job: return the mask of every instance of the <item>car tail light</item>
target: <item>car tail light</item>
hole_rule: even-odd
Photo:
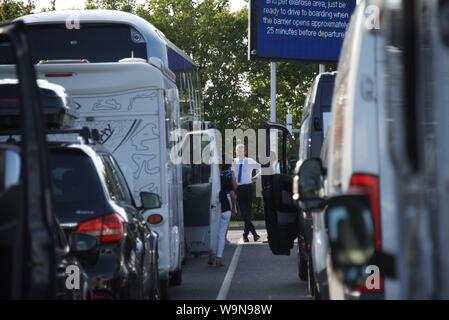
[[[382,248],[381,232],[380,209],[379,184],[379,180],[376,176],[363,174],[356,174],[352,176],[350,183],[350,189],[364,192],[368,196],[370,201],[373,218],[374,227],[375,235],[375,246],[378,251]]]
[[[380,204],[379,181],[378,177],[373,175],[363,174],[354,174],[351,179],[350,184],[350,190],[355,191],[361,191],[367,195],[369,199],[371,207],[373,217],[375,241],[375,248],[380,251],[382,248],[381,227]],[[380,284],[380,289],[369,289],[364,286],[353,288],[353,290],[362,293],[384,292],[384,281],[381,277]]]
[[[156,225],[161,223],[163,220],[163,219],[162,215],[158,214],[152,214],[147,218],[147,222],[150,224]]]
[[[95,291],[93,292],[92,293],[91,300],[112,300],[112,296],[107,292],[99,291]]]
[[[383,277],[380,277],[380,282],[379,280],[380,288],[378,289],[369,289],[364,285],[352,288],[352,291],[357,292],[363,294],[382,293],[384,292],[384,281]]]
[[[122,219],[119,215],[114,213],[106,216],[86,221],[79,224],[76,230],[77,233],[84,233],[96,236],[100,243],[111,243],[119,241],[124,238],[124,224]]]

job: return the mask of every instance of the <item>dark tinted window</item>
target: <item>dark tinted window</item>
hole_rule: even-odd
[[[128,189],[123,185],[123,181],[119,177],[120,173],[118,171],[114,166],[108,156],[102,156],[103,163],[105,167],[105,177],[104,175],[105,180],[111,199],[115,201],[122,201],[126,202],[130,204],[133,203],[129,197]]]
[[[206,160],[205,162],[209,162],[211,160],[206,153],[210,152],[209,145],[210,144],[209,140],[203,141],[203,136],[199,135],[196,136],[201,142],[201,148],[198,148],[198,150],[194,150],[195,146],[193,140],[196,137],[192,135],[184,142],[190,145],[190,147],[183,148],[183,152],[190,154],[190,164],[183,164],[182,168],[183,178],[183,186],[185,187],[188,185],[209,183],[211,174],[211,168],[210,164],[202,162]],[[194,152],[189,151],[193,149]]]
[[[120,191],[123,195],[126,202],[130,204],[133,204],[132,196],[125,178],[119,166],[112,156],[107,158],[109,158],[113,173],[117,180],[117,182],[119,186]]]
[[[88,24],[82,23],[79,29],[69,29],[63,24],[53,24],[34,26],[29,26],[29,38],[33,60],[33,64],[43,60],[78,59],[86,59],[93,63],[96,62],[116,62],[124,58],[128,58],[132,56],[147,60],[147,49],[142,37],[138,32],[129,26],[117,24]],[[0,47],[0,63],[9,63],[10,51],[8,47]]]
[[[334,85],[334,82],[324,82],[322,83],[321,92],[321,112],[330,112],[332,101]]]
[[[56,204],[63,204],[78,205],[79,208],[89,207],[92,203],[96,204],[100,204],[104,202],[104,195],[102,186],[96,169],[91,159],[86,155],[80,151],[76,150],[51,150],[50,159],[52,187],[53,193],[53,198]],[[62,210],[57,214],[64,215],[70,212]]]

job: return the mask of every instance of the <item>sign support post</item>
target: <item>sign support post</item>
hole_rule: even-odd
[[[277,121],[276,106],[277,86],[277,67],[276,62],[272,62],[270,63],[271,71],[271,97],[270,95],[271,102],[271,106],[270,121],[275,123]]]
[[[272,62],[270,63],[271,75],[271,92],[270,97],[271,105],[270,116],[270,120],[273,124],[277,122],[277,66],[276,62]],[[278,153],[277,152],[277,139],[276,132],[271,131],[270,133],[271,137],[270,141],[271,141],[270,151]]]
[[[320,64],[319,67],[319,72],[320,74],[326,72],[326,66],[324,64]]]

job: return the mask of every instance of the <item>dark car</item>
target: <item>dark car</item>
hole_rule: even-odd
[[[304,161],[311,159],[320,158],[322,147],[330,124],[331,116],[331,108],[336,72],[326,72],[318,75],[310,89],[306,99],[301,126],[300,145],[297,168],[299,168]],[[317,297],[316,286],[313,270],[313,260],[311,256],[311,250],[313,234],[313,215],[311,210],[303,210],[299,208],[300,222],[300,230],[298,242],[298,274],[301,280],[308,280],[309,291],[311,295]]]
[[[50,183],[48,179],[47,153],[42,116],[42,105],[39,96],[42,92],[37,86],[34,71],[28,51],[26,33],[23,23],[17,22],[0,26],[0,45],[9,48],[17,66],[17,80],[15,84],[10,82],[4,85],[5,90],[0,90],[0,106],[3,112],[0,124],[0,134],[3,134],[0,145],[0,234],[0,299],[85,299],[88,295],[87,275],[80,266],[75,253],[94,247],[96,243],[95,238],[87,235],[74,235],[67,239],[60,227],[52,209],[50,196]],[[10,112],[6,112],[5,104],[7,104]],[[16,132],[5,132],[12,130]]]
[[[87,139],[88,143],[50,142],[50,166],[53,190],[53,201],[61,226],[69,236],[74,233],[91,235],[97,237],[98,245],[93,252],[79,254],[78,257],[89,276],[92,299],[124,299],[159,298],[159,289],[157,255],[157,245],[158,235],[151,231],[142,215],[143,208],[137,208],[122,172],[111,154],[103,147]],[[141,203],[146,203],[144,198]]]

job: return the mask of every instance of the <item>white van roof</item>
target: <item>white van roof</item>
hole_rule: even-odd
[[[70,95],[85,95],[102,93],[105,94],[148,87],[160,88],[164,87],[163,78],[159,69],[146,62],[136,62],[130,63],[81,63],[59,64],[39,64],[35,66],[37,77],[52,82],[56,82],[66,88],[70,88]],[[14,78],[15,74],[14,66],[6,65],[0,65],[0,72],[3,76]]]

